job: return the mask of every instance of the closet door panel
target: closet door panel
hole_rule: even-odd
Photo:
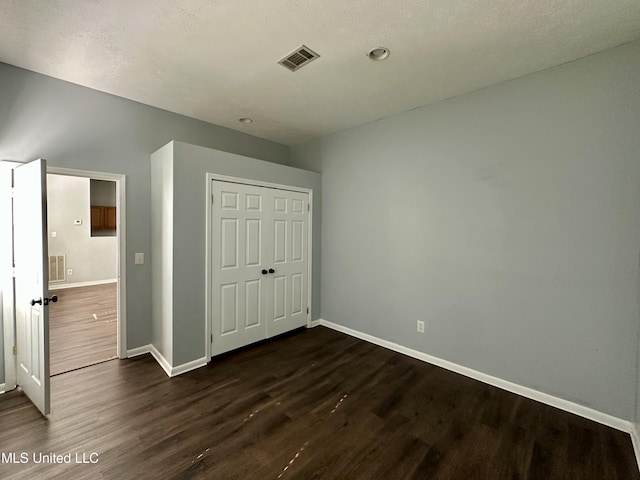
[[[307,293],[308,277],[308,194],[282,190],[273,190],[270,205],[271,209],[266,240],[272,247],[270,250],[273,256],[272,266],[274,273],[270,275],[273,279],[273,295],[269,295],[267,306],[267,333],[269,337],[306,325],[308,301]]]
[[[213,202],[211,215],[212,263],[212,305],[211,303],[213,340],[212,347],[212,355],[220,354],[266,338],[264,285],[269,279],[261,273],[264,268],[269,268],[265,265],[264,238],[264,226],[267,214],[264,210],[266,190],[259,187],[213,181]]]

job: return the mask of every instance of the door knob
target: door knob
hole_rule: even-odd
[[[272,274],[276,272],[275,271],[273,268],[270,268],[268,271],[268,273]]]
[[[266,275],[268,273],[266,269],[262,269],[261,273],[264,275]]]
[[[53,295],[53,296],[49,298],[45,298],[44,301],[44,305],[48,305],[50,302],[55,303],[59,300],[58,299],[57,295]]]
[[[43,302],[41,297],[40,299],[36,300],[32,299],[30,302],[31,306],[35,306],[37,304],[42,305]]]

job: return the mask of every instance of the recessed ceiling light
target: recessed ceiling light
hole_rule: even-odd
[[[390,54],[390,50],[388,48],[384,47],[377,47],[369,51],[367,55],[371,60],[378,61],[384,60],[388,58]]]
[[[239,122],[245,124],[250,124],[254,121],[252,119],[247,117],[243,117],[238,119]]]

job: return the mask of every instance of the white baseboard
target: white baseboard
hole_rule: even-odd
[[[173,377],[206,365],[207,361],[205,357],[173,367],[170,363],[157,349],[153,344],[150,344],[132,349],[127,351],[127,359],[148,353],[150,353],[169,377]]]
[[[632,423],[631,431],[630,434],[639,470],[640,468],[640,438],[638,430],[639,425],[635,423]]]
[[[55,283],[49,285],[47,290],[57,290],[71,288],[99,285],[105,284],[116,283],[118,279],[107,279],[105,280],[100,280],[83,282],[71,283],[63,283],[59,284]]]
[[[171,372],[172,368],[170,364],[166,359],[157,349],[154,345],[150,345],[150,353],[156,360],[160,365],[168,376],[171,377]]]
[[[166,359],[156,348],[153,344],[150,347],[150,352],[169,377],[173,377],[204,366],[208,363],[205,357],[173,367]]]
[[[0,394],[4,394],[6,390],[6,385],[7,384],[3,383],[1,384],[0,385]]]
[[[316,320],[314,320],[310,321],[307,327],[308,328],[313,328],[321,325],[322,320],[318,319]]]
[[[131,358],[148,353],[151,353],[151,344],[147,344],[149,345],[146,345],[127,350],[127,358]]]
[[[175,367],[172,367],[170,376],[176,376],[207,365],[207,361],[206,357],[201,357],[203,358],[198,359],[179,365]]]
[[[422,352],[357,331],[347,327],[324,320],[318,319],[317,324],[386,348],[466,376],[491,385],[580,416],[628,433],[632,432],[633,426],[632,422],[618,418],[585,406],[548,394],[496,377],[454,363]]]

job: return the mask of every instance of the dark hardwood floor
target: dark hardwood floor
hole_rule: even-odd
[[[58,302],[50,304],[49,310],[50,332],[50,374],[54,375],[101,362],[110,359],[117,358],[117,283],[56,290],[49,292],[58,296]]]
[[[96,464],[0,464],[0,479],[175,479],[377,479],[482,480],[567,479],[627,480],[640,479],[629,435],[322,327],[318,327],[224,356],[203,368],[169,379],[150,356],[108,362],[52,377],[52,416],[44,420],[19,391],[0,396],[0,452],[73,454],[100,454]]]

